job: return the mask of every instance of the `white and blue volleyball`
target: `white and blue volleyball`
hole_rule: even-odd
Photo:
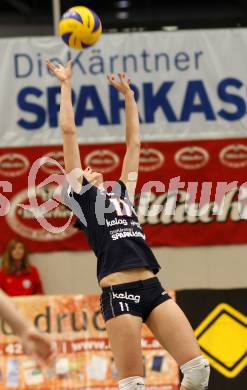
[[[70,47],[77,50],[82,50],[87,48],[93,45],[97,42],[101,35],[102,31],[102,25],[100,19],[96,13],[92,10],[86,7],[82,6],[76,6],[71,8],[63,14],[59,24],[59,32],[61,37],[66,44]]]

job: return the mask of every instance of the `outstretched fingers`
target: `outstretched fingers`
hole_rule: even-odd
[[[52,62],[48,59],[46,59],[45,62],[47,66],[50,70],[54,72],[55,70],[60,69],[64,69],[64,66],[60,63],[55,64],[55,63]],[[73,62],[73,60],[71,60],[67,62],[66,67],[66,68],[70,68],[71,69]]]
[[[54,71],[56,69],[56,65],[53,63],[48,59],[46,59],[45,62],[49,70]]]
[[[114,87],[121,93],[125,96],[126,92],[130,90],[130,85],[131,81],[130,79],[126,79],[126,77],[125,73],[118,73],[117,76],[118,76],[116,79],[116,76],[112,74],[110,76],[109,74],[106,76],[109,83],[110,84]]]
[[[124,83],[125,81],[125,73],[118,73],[118,76],[121,83]]]
[[[118,82],[116,82],[115,76],[111,74],[112,75],[108,75],[106,76],[109,83],[115,87],[119,86],[118,85]]]
[[[55,64],[49,60],[46,60],[46,64],[48,68],[52,73],[57,74],[57,70],[63,70],[64,68],[65,67],[61,64]]]
[[[71,69],[74,61],[71,59],[66,63],[66,68],[67,68]]]
[[[109,82],[114,82],[115,80],[115,79],[114,75],[110,74],[112,75],[107,74],[107,76],[106,76]]]
[[[127,83],[129,86],[131,82],[131,80],[129,77],[126,81],[126,74],[122,72],[123,73],[118,73],[118,75],[119,79],[122,84]]]

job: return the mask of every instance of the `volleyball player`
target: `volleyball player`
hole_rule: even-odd
[[[159,342],[174,358],[180,367],[183,374],[183,379],[180,390],[207,390],[210,371],[208,361],[203,358],[192,329],[183,312],[169,296],[158,280],[154,275],[158,273],[160,267],[154,255],[146,242],[132,204],[138,172],[140,148],[139,121],[137,106],[134,97],[134,93],[130,87],[130,80],[126,80],[123,73],[119,74],[117,78],[113,76],[107,76],[109,83],[121,93],[125,100],[126,134],[126,153],[123,161],[121,177],[115,183],[109,193],[104,190],[102,174],[94,171],[89,167],[82,170],[71,97],[72,64],[71,60],[65,67],[47,61],[48,68],[57,78],[61,84],[60,124],[63,138],[65,169],[70,178],[70,184],[64,194],[64,202],[78,216],[78,224],[88,237],[89,242],[97,257],[97,275],[99,284],[102,289],[101,302],[101,310],[106,323],[106,328],[118,372],[119,388],[126,390],[133,390],[144,387],[142,354],[141,347],[141,324],[145,322]],[[71,180],[71,172],[80,170],[81,175],[77,180]]]

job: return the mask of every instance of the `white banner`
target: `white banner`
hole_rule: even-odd
[[[72,57],[74,61],[74,69],[73,83],[75,116],[80,143],[114,142],[123,140],[124,126],[124,99],[106,82],[105,74],[125,71],[131,79],[136,92],[142,125],[142,139],[151,141],[158,140],[230,138],[247,136],[246,100],[247,56],[247,29],[225,29],[220,30],[133,33],[129,34],[103,34],[102,38],[94,47],[83,52],[72,51],[62,43],[61,39],[56,37],[0,39],[1,72],[0,77],[0,115],[1,119],[0,132],[1,146],[41,145],[60,144],[61,140],[58,122],[60,91],[59,82],[47,71],[44,61],[47,56],[63,63]]]

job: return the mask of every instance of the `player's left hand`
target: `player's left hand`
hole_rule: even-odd
[[[56,350],[55,344],[52,340],[48,335],[40,333],[34,328],[28,328],[21,336],[21,342],[23,346],[24,352],[28,355],[32,357],[40,364],[49,366],[55,364]]]
[[[126,78],[125,73],[118,73],[119,82],[116,78],[115,75],[106,75],[107,79],[111,85],[115,87],[121,94],[125,95],[129,92],[133,92],[130,87],[131,80],[129,79],[126,80]]]
[[[64,66],[60,64],[55,64],[48,59],[46,59],[46,64],[48,69],[54,74],[61,83],[64,82],[71,80],[72,74],[72,69],[73,61],[71,60],[68,61],[65,66]]]

